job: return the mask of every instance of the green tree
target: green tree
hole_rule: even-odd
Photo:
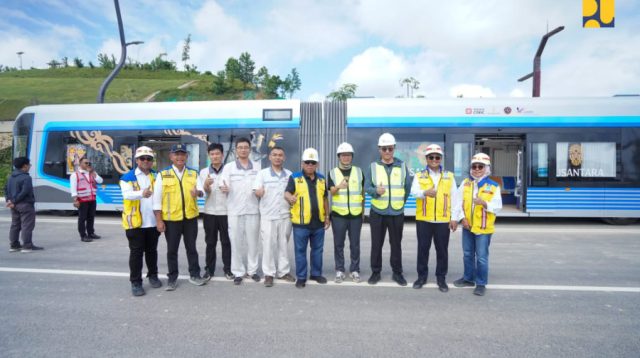
[[[225,71],[218,71],[213,77],[212,90],[215,94],[220,95],[221,95],[227,92],[228,88],[225,80],[226,76]]]
[[[239,79],[244,83],[244,89],[246,89],[248,85],[253,83],[254,79],[255,62],[251,59],[251,55],[247,52],[243,52],[240,56],[238,61],[239,67]]]
[[[258,71],[255,77],[255,81],[257,85],[261,88],[264,88],[269,75],[268,69],[264,66],[262,66]]]
[[[187,63],[187,62],[190,58],[190,52],[191,34],[188,34],[187,38],[184,41],[183,49],[181,58],[183,63],[184,63],[184,70],[188,72],[190,68],[189,67]]]
[[[415,89],[419,89],[420,83],[418,80],[412,77],[407,77],[409,78],[405,78],[400,81],[400,86],[402,87],[406,86],[407,93],[406,98],[411,98],[413,97],[413,93]]]
[[[240,64],[238,60],[232,57],[230,57],[227,61],[225,65],[225,70],[226,78],[230,80],[238,79],[242,79],[241,78]]]
[[[279,92],[283,84],[283,82],[279,76],[275,75],[271,76],[267,75],[266,79],[265,79],[263,88],[262,89],[264,97],[268,99],[272,99],[279,98]]]
[[[290,74],[286,78],[282,86],[285,93],[288,94],[289,98],[292,98],[294,92],[300,90],[301,86],[301,81],[298,73],[296,68],[293,68]]]
[[[341,86],[338,90],[334,91],[327,95],[327,99],[334,101],[344,101],[355,96],[355,93],[357,89],[357,84],[348,83]]]
[[[73,60],[75,67],[79,68],[83,68],[84,67],[84,63],[83,62],[80,58],[76,57]]]
[[[54,59],[51,60],[51,61],[47,63],[50,69],[56,69],[60,67],[61,63]]]
[[[107,54],[103,53],[100,53],[102,54],[98,54],[98,60],[100,67],[107,69],[111,69],[115,68],[116,63],[115,60],[115,56],[113,55],[112,54],[111,59]]]

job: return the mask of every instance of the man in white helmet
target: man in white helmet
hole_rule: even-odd
[[[426,149],[424,153],[427,163],[427,168],[415,175],[412,186],[411,193],[416,199],[416,224],[418,244],[417,261],[417,267],[418,279],[413,283],[413,288],[419,289],[427,283],[429,255],[432,239],[436,250],[437,262],[435,273],[438,287],[441,292],[448,292],[448,286],[445,279],[448,269],[448,249],[450,232],[457,229],[457,218],[452,218],[452,213],[458,214],[460,209],[454,206],[459,204],[456,182],[453,173],[444,170],[442,164],[444,152],[438,144],[430,144]]]
[[[130,280],[132,287],[132,295],[141,296],[145,294],[142,284],[143,255],[145,257],[148,271],[147,275],[151,287],[158,288],[163,285],[158,277],[157,254],[158,239],[160,234],[156,227],[156,220],[153,208],[153,188],[156,178],[156,173],[152,168],[155,156],[151,148],[143,146],[137,148],[134,156],[136,167],[121,177],[120,183],[123,199],[122,223],[128,241],[130,252],[129,258]]]
[[[345,278],[344,244],[347,232],[349,236],[350,250],[350,277],[356,283],[360,282],[360,238],[364,209],[364,179],[362,171],[359,167],[352,165],[354,151],[352,146],[348,143],[344,142],[337,147],[338,165],[329,172],[328,185],[332,196],[331,205],[331,218],[334,242],[334,254],[336,274],[335,283],[341,283]]]
[[[404,205],[410,193],[411,183],[411,176],[404,162],[394,156],[396,144],[394,136],[389,133],[384,133],[379,137],[378,144],[380,159],[370,164],[365,177],[365,192],[371,196],[370,222],[372,243],[371,252],[371,262],[372,274],[367,283],[374,285],[381,280],[382,250],[387,229],[389,232],[389,240],[391,248],[391,256],[390,261],[393,273],[392,279],[401,286],[406,286],[407,283],[403,275],[401,242],[404,222]]]
[[[328,229],[330,225],[326,183],[324,176],[317,171],[318,159],[318,152],[313,148],[306,148],[302,156],[302,170],[292,174],[289,179],[284,196],[291,206],[291,219],[293,227],[296,269],[296,288],[302,288],[306,286],[308,268],[307,261],[307,246],[311,246],[310,258],[311,274],[309,278],[321,284],[326,284],[327,280],[322,274],[322,267],[324,236],[324,231]]]
[[[484,296],[488,279],[488,270],[489,248],[491,237],[495,230],[494,226],[496,215],[502,208],[501,189],[499,185],[489,177],[491,173],[490,168],[491,164],[489,155],[482,153],[478,153],[471,158],[470,178],[465,179],[458,189],[459,197],[462,202],[460,212],[458,216],[463,227],[462,244],[463,249],[464,273],[463,277],[453,282],[456,287],[475,287],[473,294],[480,296]]]

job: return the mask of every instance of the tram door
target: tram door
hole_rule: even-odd
[[[482,152],[488,154],[491,158],[491,178],[501,186],[503,206],[503,216],[515,216],[522,215],[524,211],[524,198],[523,194],[524,190],[525,160],[525,134],[507,134],[485,133],[475,135],[474,153]]]

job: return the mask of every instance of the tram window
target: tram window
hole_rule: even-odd
[[[548,143],[532,143],[531,151],[532,155],[531,162],[531,182],[532,186],[548,186]]]
[[[558,142],[556,146],[556,174],[558,178],[570,178],[574,179],[585,178],[615,178],[617,165],[616,142]]]
[[[13,131],[13,158],[22,157],[28,156],[29,148],[29,140],[33,125],[33,113],[26,113],[22,115],[15,121]]]
[[[454,143],[454,175],[457,183],[461,183],[464,178],[468,177],[469,172],[470,152],[470,143],[464,142],[460,143]]]

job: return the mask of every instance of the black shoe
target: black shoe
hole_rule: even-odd
[[[194,285],[199,286],[206,284],[206,280],[205,282],[199,275],[197,276],[191,276],[188,281]]]
[[[149,282],[152,288],[158,288],[162,287],[162,283],[157,276],[151,276],[147,279],[149,279]]]
[[[392,279],[401,286],[406,286],[407,284],[407,282],[401,273],[396,274],[395,272],[392,276]]]
[[[177,286],[177,281],[176,279],[172,280],[170,278],[168,282],[167,283],[167,287],[164,289],[167,291],[172,291],[176,290]]]
[[[134,283],[136,284],[132,284],[132,295],[135,296],[141,296],[145,295],[145,292],[142,286],[142,284],[138,283]]]
[[[101,236],[97,235],[94,233],[93,234],[89,234],[88,237],[89,238],[93,240],[96,240],[101,238]]]
[[[295,284],[296,288],[302,289],[303,288],[306,286],[306,280],[298,279]]]
[[[17,252],[21,251],[22,247],[23,246],[17,245],[19,246],[10,246],[9,252]]]
[[[439,291],[444,292],[442,293],[450,291],[449,290],[449,288],[446,282],[447,281],[442,280],[440,281],[437,282],[437,283]]]
[[[477,285],[473,292],[473,294],[479,296],[483,296],[485,295],[486,287],[483,285]]]
[[[205,269],[204,272],[203,276],[202,277],[202,281],[203,279],[205,283],[209,281],[210,281],[211,277],[212,279],[213,273],[209,273],[209,271]]]
[[[413,284],[413,288],[416,289],[420,289],[425,285],[427,280],[422,278],[418,278]]]
[[[464,278],[461,278],[453,282],[454,286],[457,287],[471,287],[475,286],[475,283],[470,281],[464,280]]]
[[[264,283],[265,287],[272,287],[274,282],[274,277],[272,276],[265,276],[265,280]]]
[[[33,251],[45,250],[43,249],[45,248],[34,245],[30,245],[32,246],[24,246],[19,250],[23,253],[29,253]]]
[[[251,279],[256,282],[260,282],[261,278],[257,273],[252,275],[251,274]]]
[[[242,283],[243,279],[242,277],[235,277],[234,280],[234,285],[240,285]]]
[[[325,277],[321,276],[310,276],[310,280],[313,280],[320,284],[325,284],[327,283],[327,279]]]
[[[84,242],[92,242],[93,240],[85,236],[83,237],[81,237],[81,241]]]
[[[225,271],[224,275],[227,280],[232,280],[236,277],[230,272],[232,271]]]
[[[372,274],[368,280],[368,284],[373,285],[377,284],[380,280],[381,278],[380,273],[372,273]]]

